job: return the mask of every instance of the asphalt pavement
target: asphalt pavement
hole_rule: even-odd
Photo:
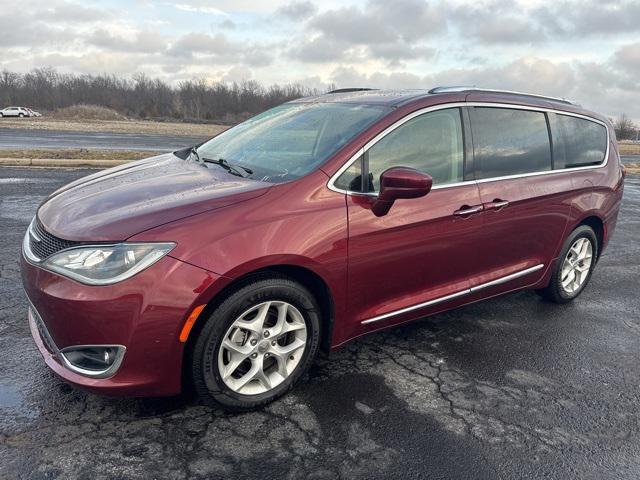
[[[185,396],[159,399],[108,399],[78,391],[63,383],[48,370],[31,340],[26,318],[27,304],[20,283],[18,261],[22,236],[42,197],[59,186],[91,172],[86,170],[0,168],[0,474],[0,478],[67,479],[305,478],[428,479],[520,478],[637,479],[640,475],[640,294],[640,177],[629,177],[616,233],[596,269],[589,286],[577,301],[563,306],[547,303],[531,292],[521,292],[489,300],[360,339],[316,363],[307,378],[293,392],[260,412],[229,414],[210,409]]]
[[[208,137],[143,134],[114,133],[106,132],[72,132],[64,131],[0,128],[0,157],[2,149],[72,149],[76,148],[114,150],[151,151],[165,152],[172,151],[197,144],[207,139]]]

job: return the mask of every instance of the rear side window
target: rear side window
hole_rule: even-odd
[[[572,168],[600,164],[604,159],[607,148],[607,138],[606,127],[590,120],[566,115],[557,114],[550,117],[554,141],[554,168]]]
[[[544,171],[551,170],[551,147],[546,117],[543,112],[489,107],[473,107],[471,112],[473,139],[475,158],[474,164],[477,178],[487,178]]]

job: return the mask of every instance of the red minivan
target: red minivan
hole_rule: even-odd
[[[260,406],[289,391],[309,367],[320,349],[331,350],[361,335],[508,292],[530,288],[561,304],[581,294],[614,230],[623,191],[623,175],[611,122],[566,100],[521,93],[458,87],[441,87],[427,91],[384,91],[353,89],[293,101],[267,111],[198,146],[96,173],[55,191],[40,206],[24,238],[22,268],[32,334],[47,364],[66,381],[101,394],[128,396],[174,395],[189,384],[205,399],[235,410]]]

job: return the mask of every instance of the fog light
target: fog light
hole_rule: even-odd
[[[85,376],[102,377],[113,375],[119,366],[125,351],[125,347],[117,345],[88,345],[86,346],[79,346],[67,347],[60,352],[65,364],[69,369]]]

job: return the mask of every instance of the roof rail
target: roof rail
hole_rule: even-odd
[[[565,98],[542,95],[532,93],[508,90],[481,88],[473,86],[439,86],[431,89],[427,92],[431,94],[442,93],[453,93],[458,92],[473,91],[495,93],[518,95],[532,97],[547,100],[573,105],[580,105],[576,102]]]
[[[359,87],[356,87],[352,88],[345,88],[337,89],[327,92],[328,94],[341,93],[355,92],[362,91],[367,91],[374,90],[373,88]]]

